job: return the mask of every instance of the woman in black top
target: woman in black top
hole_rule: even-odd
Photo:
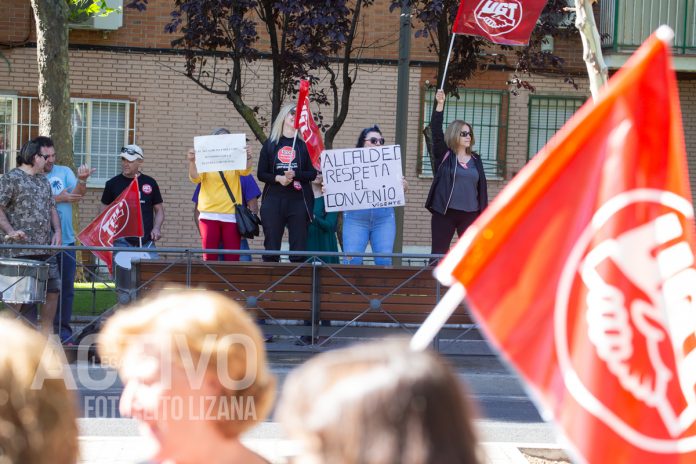
[[[264,235],[264,245],[266,250],[280,250],[284,231],[287,226],[291,251],[306,251],[307,230],[312,217],[314,198],[310,182],[316,178],[317,173],[311,162],[307,148],[301,137],[297,137],[293,150],[295,108],[293,104],[282,107],[273,124],[270,136],[263,145],[259,159],[257,176],[259,180],[265,183],[260,211]],[[279,256],[264,255],[263,261],[279,261]],[[290,262],[304,261],[302,256],[290,256]]]
[[[448,252],[455,230],[459,237],[488,204],[487,185],[484,169],[480,156],[472,150],[475,140],[471,125],[461,120],[452,121],[444,134],[442,129],[445,94],[439,89],[436,94],[437,104],[431,120],[431,124],[435,161],[433,182],[425,206],[432,214],[431,224],[432,238],[431,254],[444,254]]]

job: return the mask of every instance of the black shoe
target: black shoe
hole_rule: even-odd
[[[300,346],[304,346],[311,345],[312,343],[312,337],[310,336],[301,336],[295,343],[295,345]]]

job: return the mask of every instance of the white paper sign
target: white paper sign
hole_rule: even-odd
[[[196,168],[199,173],[208,172],[234,170],[245,170],[247,165],[246,150],[246,138],[245,134],[223,134],[221,135],[211,135],[194,137],[194,147],[196,154]]]
[[[400,206],[405,204],[402,177],[400,145],[341,149],[323,151],[321,155],[321,164],[325,189],[325,207],[327,212],[355,210]]]

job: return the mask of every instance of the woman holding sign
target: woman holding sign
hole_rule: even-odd
[[[448,252],[455,230],[459,237],[487,206],[488,201],[486,177],[480,156],[472,150],[475,140],[471,125],[461,120],[455,120],[450,123],[445,133],[443,133],[443,115],[445,95],[442,89],[436,92],[436,107],[431,119],[431,124],[435,161],[435,174],[425,206],[432,214],[431,224],[432,238],[431,254],[444,254]]]
[[[343,249],[349,256],[344,260],[344,264],[363,264],[363,257],[349,255],[353,253],[364,253],[369,241],[373,253],[392,253],[396,231],[395,213],[393,207],[380,207],[370,209],[346,211],[343,214],[343,224],[342,241]],[[362,130],[358,138],[356,148],[369,147],[376,147],[384,145],[385,141],[379,126],[375,125]],[[391,257],[374,257],[375,265],[392,265]],[[402,177],[404,192],[409,185]]]
[[[285,105],[281,109],[273,124],[270,136],[263,145],[259,158],[257,178],[265,183],[260,211],[264,235],[264,245],[266,250],[280,250],[284,231],[287,226],[291,251],[306,251],[308,225],[312,218],[314,199],[311,183],[317,176],[317,172],[313,166],[306,146],[301,137],[296,137],[295,123],[295,105]],[[263,261],[279,261],[279,255],[263,255]],[[289,261],[300,262],[305,258],[301,256],[291,256]]]
[[[251,171],[249,164],[251,154],[247,144],[247,169],[199,173],[196,167],[196,153],[193,148],[189,149],[187,154],[189,178],[192,182],[201,185],[197,206],[200,212],[198,220],[203,249],[219,249],[221,242],[224,249],[233,250],[240,250],[241,237],[237,229],[235,211],[235,203],[243,200],[240,176],[250,175]],[[240,256],[233,254],[224,254],[224,261],[239,261]],[[214,261],[218,259],[218,254],[204,253],[204,261]],[[221,135],[230,134],[227,129],[221,128],[216,130],[210,135]],[[230,194],[234,195],[234,201]]]

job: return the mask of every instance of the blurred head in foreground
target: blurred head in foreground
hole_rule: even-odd
[[[102,362],[116,366],[125,385],[120,404],[121,414],[140,420],[142,434],[150,440],[152,460],[171,462],[213,462],[217,456],[228,456],[229,462],[262,463],[267,462],[242,445],[239,436],[267,416],[273,401],[275,381],[267,368],[264,344],[260,332],[252,320],[235,302],[219,293],[200,290],[170,290],[120,312],[107,321],[98,341]]]
[[[444,463],[479,464],[479,451],[471,420],[471,413],[461,384],[448,366],[433,352],[410,352],[406,342],[396,339],[335,350],[318,355],[293,372],[286,381],[278,410],[279,417],[287,433],[300,442],[301,452],[295,462],[305,464],[440,464]]]
[[[34,330],[15,320],[0,316],[0,403],[0,464],[73,464],[77,462],[78,451],[75,396],[69,391],[63,378],[64,365],[54,345],[47,343],[47,339]]]

